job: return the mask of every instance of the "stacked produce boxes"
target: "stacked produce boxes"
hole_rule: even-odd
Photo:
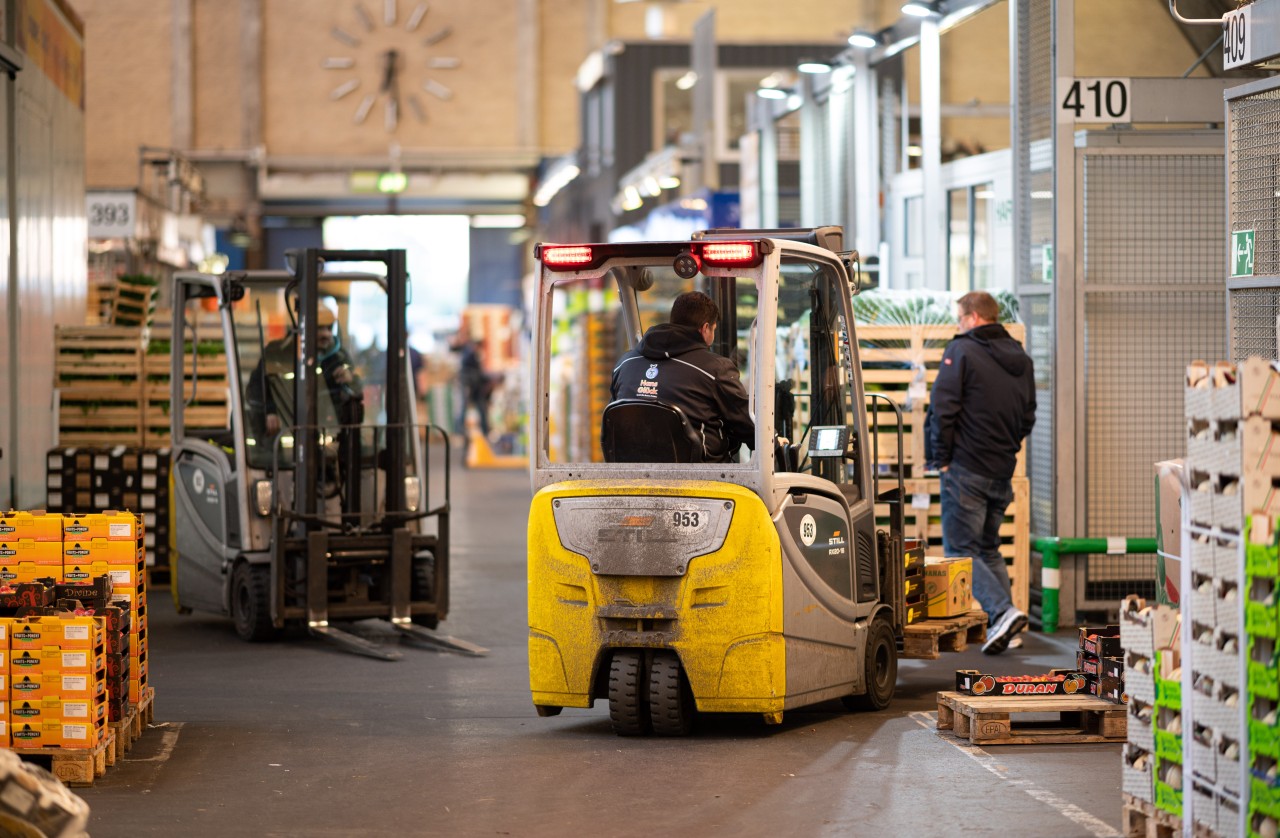
[[[63,748],[92,748],[106,740],[107,720],[104,633],[101,625],[91,617],[56,615],[14,619],[10,626],[10,673],[14,680],[10,710],[11,737],[14,748],[58,747]]]
[[[1157,690],[1155,673],[1156,661],[1161,657],[1169,658],[1178,644],[1179,632],[1179,615],[1177,609],[1158,605],[1148,607],[1138,597],[1129,597],[1120,610],[1120,643],[1124,660],[1128,696],[1127,743],[1125,747],[1122,785],[1125,793],[1151,804],[1155,803],[1156,708]],[[1166,693],[1164,705],[1168,709],[1170,696]]]

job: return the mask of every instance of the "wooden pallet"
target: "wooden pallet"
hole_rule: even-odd
[[[1091,696],[970,696],[952,692],[939,692],[937,729],[952,731],[954,735],[976,745],[1122,743],[1126,741],[1126,707]],[[1010,718],[1017,714],[1042,714],[1059,713],[1058,721],[1020,721]]]
[[[929,619],[904,627],[904,647],[899,657],[931,660],[938,659],[942,651],[959,652],[966,650],[970,644],[980,644],[986,640],[986,615],[981,611],[973,611],[957,617],[940,619]]]
[[[146,333],[138,328],[111,326],[68,327],[60,325],[55,331],[54,385],[58,393],[58,440],[60,445],[138,445],[142,443],[142,350]]]
[[[1182,834],[1182,820],[1178,817],[1155,807],[1152,803],[1128,794],[1122,794],[1123,804],[1122,834],[1127,838],[1179,838]]]
[[[121,721],[108,723],[114,737],[113,755],[110,764],[123,759],[124,755],[132,749],[134,743],[140,738],[154,718],[154,688],[148,687],[144,690],[142,701],[134,706],[129,715]]]
[[[77,787],[92,786],[95,780],[105,774],[108,764],[115,764],[115,742],[114,733],[108,730],[106,738],[92,749],[78,749],[51,747],[42,748],[14,749],[14,753],[25,760],[40,764],[69,786]]]
[[[1015,477],[1012,482],[1014,498],[1008,509],[1000,531],[1001,553],[1005,557],[1012,588],[1014,606],[1027,613],[1029,609],[1031,540],[1030,535],[1030,487],[1028,478]],[[927,556],[942,556],[942,540],[940,480],[935,477],[916,480],[908,480],[904,483],[907,499],[904,509],[904,537],[919,539],[925,543]],[[889,506],[880,503],[876,508],[877,524],[887,528],[889,520]],[[929,505],[917,507],[913,505],[913,498],[927,496]]]

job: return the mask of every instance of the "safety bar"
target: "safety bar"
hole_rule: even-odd
[[[903,414],[900,406],[885,394],[876,392],[865,394],[867,398],[878,398],[882,399],[891,406],[896,416],[897,426],[897,470],[899,504],[905,497],[905,487],[903,475],[904,461],[904,423]],[[872,421],[872,445],[873,449],[872,460],[877,467],[879,462],[879,416],[878,411],[871,411]],[[873,467],[873,478],[874,482],[873,491],[875,498],[879,498],[880,477],[878,468]]]
[[[1057,631],[1059,621],[1060,555],[1105,553],[1114,555],[1156,553],[1157,543],[1155,538],[1072,538],[1047,537],[1032,540],[1032,551],[1042,554],[1042,629],[1045,634]]]

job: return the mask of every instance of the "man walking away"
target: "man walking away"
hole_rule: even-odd
[[[1034,425],[1036,404],[1032,359],[998,322],[999,309],[994,297],[983,291],[972,291],[957,300],[958,335],[946,348],[932,394],[927,436],[931,462],[940,471],[944,555],[973,557],[973,593],[988,616],[989,634],[982,651],[987,654],[1000,654],[1027,624],[1027,615],[1013,605],[1006,563],[1000,552],[999,530],[1013,495],[1011,482],[1021,444]]]

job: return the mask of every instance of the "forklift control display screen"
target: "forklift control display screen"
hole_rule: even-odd
[[[811,429],[810,443],[808,453],[809,457],[843,457],[846,453],[848,441],[848,429],[844,426],[817,426]]]

